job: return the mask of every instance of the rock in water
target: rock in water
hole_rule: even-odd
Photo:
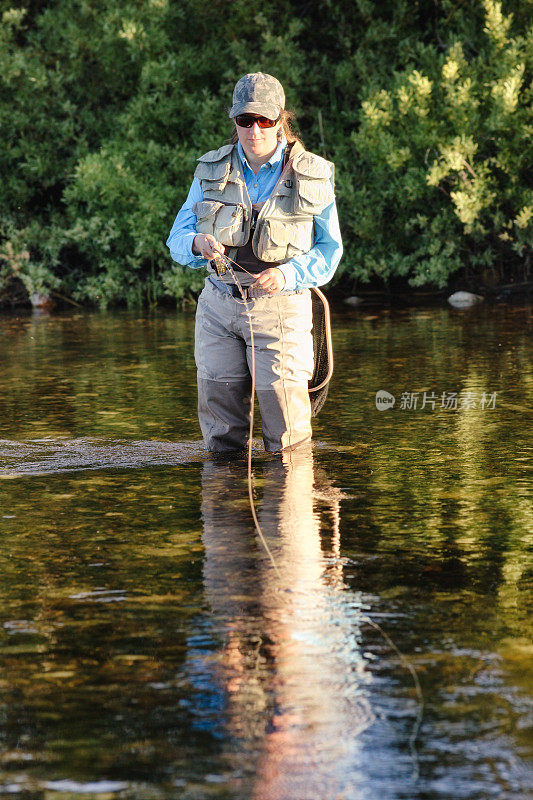
[[[31,303],[34,309],[50,310],[55,307],[55,303],[53,299],[48,295],[37,293],[32,293],[30,297]]]
[[[484,297],[465,291],[458,291],[448,297],[448,301],[454,308],[463,309],[469,308],[478,303],[483,301]]]
[[[359,306],[363,301],[363,299],[356,296],[352,296],[345,299],[344,302],[348,305],[355,307]]]

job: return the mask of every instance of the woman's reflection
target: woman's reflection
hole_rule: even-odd
[[[257,800],[357,797],[359,748],[357,736],[372,721],[364,687],[368,678],[359,648],[360,598],[344,589],[338,550],[340,494],[314,466],[311,446],[262,463],[262,474],[256,474],[259,520],[278,569],[278,576],[253,527],[247,498],[246,465],[211,461],[204,465],[202,481],[202,510],[205,548],[204,577],[205,593],[224,644],[217,659],[217,680],[222,681],[226,697],[226,730],[239,756],[237,765],[253,776],[250,796]],[[328,532],[332,548],[322,550],[320,507],[326,505],[334,520]]]

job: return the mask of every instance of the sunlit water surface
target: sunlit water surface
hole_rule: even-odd
[[[446,308],[387,311],[337,311],[334,317],[336,371],[328,402],[315,424],[315,446],[284,460],[263,455],[258,428],[254,458],[255,502],[276,569],[255,533],[248,502],[245,464],[213,461],[203,449],[197,427],[192,314],[21,316],[0,317],[0,519],[1,523],[0,720],[0,796],[33,800],[70,798],[316,800],[507,800],[530,797],[533,711],[532,577],[531,308],[503,305],[456,312]],[[379,389],[396,396],[393,409],[377,411],[375,397]]]

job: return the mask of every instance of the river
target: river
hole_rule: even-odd
[[[327,403],[314,425],[314,445],[284,458],[263,454],[258,427],[254,447],[254,498],[263,532],[274,558],[274,567],[253,527],[244,462],[213,460],[203,449],[197,424],[192,312],[163,312],[149,316],[121,313],[12,314],[0,317],[0,530],[2,537],[0,599],[0,797],[44,799],[219,800],[514,800],[531,797],[533,740],[532,599],[533,563],[531,306],[519,303],[479,306],[463,313],[447,307],[333,311],[336,369]],[[390,403],[378,409],[375,393],[385,391]]]

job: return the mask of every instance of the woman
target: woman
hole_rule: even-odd
[[[343,253],[334,196],[333,164],[307,151],[291,130],[283,88],[277,79],[264,73],[248,73],[235,84],[230,115],[236,126],[232,143],[200,156],[187,200],[179,211],[167,242],[173,260],[194,268],[206,266],[209,273],[197,305],[195,355],[198,372],[198,415],[207,449],[220,452],[245,449],[247,443],[250,411],[251,320],[255,344],[255,375],[265,450],[275,452],[296,446],[311,439],[311,415],[308,386],[313,370],[311,302],[309,287],[321,285],[330,279]],[[230,272],[219,275],[212,260],[221,252],[238,264],[233,271],[245,293],[245,301]]]

